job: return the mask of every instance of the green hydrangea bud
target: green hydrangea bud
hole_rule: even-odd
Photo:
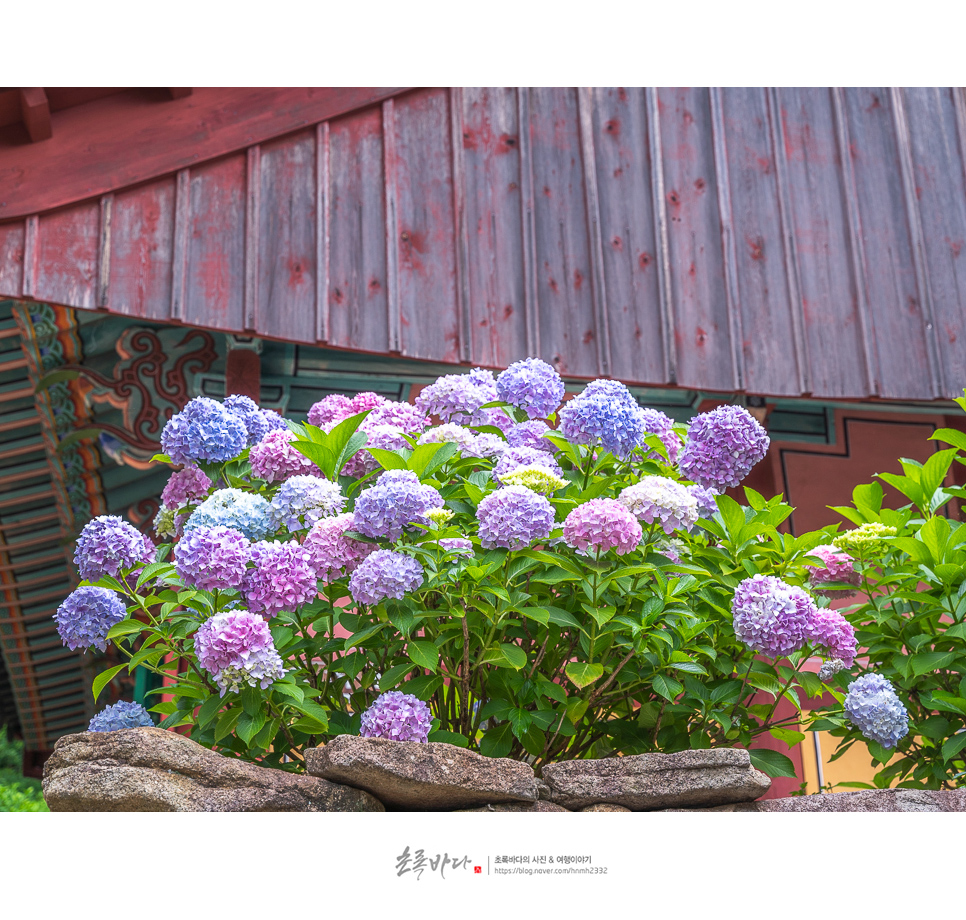
[[[863,524],[857,528],[838,535],[834,539],[832,545],[837,549],[855,556],[867,556],[880,554],[888,549],[883,540],[896,535],[897,531],[895,527],[874,522]]]
[[[501,482],[505,485],[516,485],[525,487],[539,494],[547,495],[567,485],[565,480],[544,468],[539,466],[531,466],[520,466],[508,473],[501,474]]]

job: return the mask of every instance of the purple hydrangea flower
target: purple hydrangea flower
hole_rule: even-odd
[[[230,488],[216,491],[193,511],[183,526],[186,533],[199,527],[212,527],[223,526],[240,532],[250,540],[261,540],[274,532],[271,517],[271,506],[262,496],[246,492],[240,489]]]
[[[64,645],[72,650],[94,648],[105,651],[107,646],[106,636],[111,627],[125,619],[127,612],[123,598],[116,592],[105,588],[90,586],[83,586],[74,590],[59,606],[54,616],[56,627]]]
[[[432,384],[422,389],[415,399],[415,406],[428,416],[434,415],[446,422],[451,422],[462,425],[483,425],[492,423],[486,412],[481,410],[480,406],[498,399],[495,384],[491,385],[492,375],[488,381],[484,373],[472,375],[458,374],[441,376]]]
[[[378,426],[392,426],[412,435],[421,432],[430,425],[430,420],[423,412],[411,404],[391,401],[385,401],[380,405],[373,409],[363,421],[361,428],[368,431]]]
[[[535,448],[520,447],[506,450],[502,455],[493,470],[492,477],[496,482],[502,482],[501,477],[521,467],[540,467],[558,477],[563,478],[563,474],[559,465],[551,454]]]
[[[824,586],[837,582],[857,586],[862,578],[854,568],[854,560],[851,555],[837,550],[834,545],[825,544],[808,551],[808,555],[820,557],[825,563],[824,567],[808,566],[809,582],[815,593],[832,598],[848,596],[854,592],[846,588],[832,589]]]
[[[153,548],[142,534],[118,516],[102,515],[91,520],[83,529],[77,541],[74,560],[82,580],[96,581],[105,575],[117,576],[121,569],[131,568],[153,561]]]
[[[673,420],[663,412],[650,408],[641,408],[640,412],[644,430],[642,436],[655,435],[660,439],[666,450],[668,463],[674,464],[678,459],[682,445],[681,440],[673,429]],[[663,459],[654,451],[648,451],[647,456],[652,459]]]
[[[220,463],[236,458],[248,445],[248,432],[243,421],[215,400],[207,397],[196,397],[190,401],[181,412],[173,416],[166,424],[161,436],[162,450],[177,464],[191,465],[199,460]]]
[[[274,646],[268,623],[263,618],[245,610],[232,609],[215,615],[205,622],[194,635],[194,647],[199,665],[212,675],[223,696],[230,691],[238,692],[244,684],[265,689],[285,674],[283,663]]]
[[[711,518],[718,510],[716,498],[719,493],[714,490],[696,484],[688,487],[688,492],[697,500],[698,513],[699,517],[707,519]]]
[[[533,357],[513,363],[496,378],[496,388],[499,399],[525,411],[529,418],[544,419],[559,408],[565,389],[564,383],[557,371],[550,365],[539,359]]]
[[[586,385],[580,396],[590,396],[603,395],[614,401],[630,407],[639,407],[638,402],[625,385],[619,381],[605,378],[599,378]]]
[[[875,673],[867,673],[856,679],[850,686],[844,702],[844,710],[849,719],[865,737],[891,750],[908,732],[908,714],[889,681]]]
[[[767,453],[770,440],[764,429],[746,409],[733,405],[725,405],[695,417],[688,427],[688,437],[678,466],[682,474],[700,485],[720,491],[738,486],[755,464],[762,460]]]
[[[389,597],[401,600],[408,591],[414,591],[422,584],[424,577],[423,569],[419,562],[406,554],[389,550],[377,550],[361,562],[352,574],[349,581],[349,591],[354,600],[360,603],[375,604]]]
[[[223,526],[213,527],[198,527],[186,534],[174,548],[174,563],[177,571],[184,584],[204,590],[212,591],[220,589],[237,588],[241,585],[251,558],[251,546],[249,540],[239,532]]]
[[[618,496],[618,501],[630,510],[637,519],[651,524],[658,523],[668,535],[678,529],[691,530],[698,517],[698,501],[683,485],[665,477],[653,476],[646,476],[636,483],[624,489]]]
[[[486,496],[480,501],[477,511],[480,538],[483,547],[487,549],[498,547],[510,549],[521,549],[536,541],[548,539],[554,526],[555,518],[553,507],[546,498],[522,486],[506,486]]]
[[[507,442],[498,435],[488,432],[483,432],[476,435],[468,450],[464,451],[464,456],[473,457],[484,459],[488,458],[492,459],[501,456],[507,448]]]
[[[258,443],[270,432],[274,430],[287,430],[284,419],[277,413],[262,409],[250,398],[242,395],[231,395],[225,398],[223,405],[225,409],[240,419],[245,426],[248,437],[246,446],[250,447]]]
[[[791,586],[775,576],[755,575],[740,582],[735,591],[732,609],[735,633],[738,639],[751,649],[774,658],[780,658],[800,649],[804,645],[809,627],[816,611],[815,602],[800,588]]]
[[[460,555],[473,555],[473,545],[470,540],[463,538],[444,538],[439,541],[440,546],[449,554]]]
[[[599,445],[620,459],[627,459],[639,443],[644,431],[644,424],[641,409],[633,399],[629,401],[619,393],[615,394],[603,387],[592,391],[592,383],[582,393],[565,403],[559,413],[560,433],[573,444]],[[613,385],[616,381],[597,381]]]
[[[841,613],[827,608],[815,610],[806,629],[806,639],[816,646],[825,650],[830,657],[841,660],[846,668],[852,666],[857,650],[857,646],[854,629]]]
[[[365,447],[356,452],[344,465],[341,474],[355,478],[361,478],[380,468],[380,464],[367,450],[371,448],[393,451],[403,449],[410,449],[411,445],[406,441],[402,429],[388,424],[382,424],[369,427],[365,424],[371,417],[370,415],[359,429],[365,431],[367,438]]]
[[[208,476],[196,467],[186,467],[185,469],[172,473],[162,492],[162,505],[168,509],[178,509],[204,500],[212,484]]]
[[[363,535],[373,538],[385,537],[394,542],[401,537],[404,527],[413,523],[427,524],[424,513],[432,508],[443,507],[444,501],[438,490],[430,486],[421,484],[415,472],[404,470],[391,470],[382,474],[373,485],[362,491],[356,500],[354,512],[356,528]]]
[[[617,501],[607,498],[597,498],[577,506],[568,515],[564,523],[563,538],[572,547],[581,551],[605,552],[614,549],[619,556],[631,552],[640,544],[643,535],[640,524],[627,508]]]
[[[474,452],[477,435],[469,429],[460,425],[452,423],[446,423],[430,428],[421,435],[418,444],[437,443],[455,443],[460,452],[468,456],[475,456]]]
[[[240,588],[250,611],[271,618],[283,611],[292,611],[315,598],[318,592],[317,577],[309,552],[296,542],[262,541],[251,546],[251,557],[254,567],[247,570]]]
[[[303,548],[309,555],[309,560],[318,578],[327,583],[337,579],[344,574],[351,574],[366,557],[378,549],[376,545],[347,537],[345,533],[355,530],[354,516],[351,512],[332,517],[325,518],[315,524],[309,532],[303,544]]]
[[[321,472],[315,464],[293,446],[293,442],[300,439],[296,433],[286,428],[270,432],[250,449],[249,456],[253,474],[269,483],[283,481],[297,475],[308,475],[321,476]]]
[[[510,448],[523,447],[533,448],[552,454],[560,449],[543,435],[557,433],[544,422],[539,420],[531,420],[513,426],[507,434],[507,442]]]
[[[89,724],[88,732],[107,732],[130,728],[145,727],[154,727],[155,723],[148,712],[141,704],[119,700],[117,703],[108,706],[92,718]]]
[[[362,714],[360,736],[384,738],[397,741],[427,742],[432,720],[428,705],[411,694],[405,694],[399,691],[389,691],[380,695],[370,707]]]
[[[341,394],[330,394],[312,405],[308,412],[307,419],[311,425],[324,429],[333,423],[337,423],[354,414],[352,403],[351,399]]]
[[[379,394],[369,391],[364,391],[356,394],[351,401],[352,410],[350,415],[353,415],[368,411],[376,410],[386,405],[388,400]]]
[[[328,480],[306,475],[298,475],[292,477],[283,483],[271,501],[273,520],[276,526],[285,526],[291,532],[309,529],[322,518],[334,516],[342,512],[346,500],[338,484]]]

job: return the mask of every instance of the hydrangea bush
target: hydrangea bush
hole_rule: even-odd
[[[963,640],[965,529],[933,514],[919,532],[912,511],[853,510],[865,527],[844,535],[835,528],[795,537],[779,530],[792,508],[745,488],[746,506],[726,495],[767,452],[768,436],[747,410],[731,405],[697,416],[686,429],[655,409],[644,409],[620,382],[598,379],[564,403],[564,383],[549,364],[529,358],[495,376],[489,371],[447,375],[422,390],[412,406],[369,394],[327,396],[311,407],[306,425],[283,420],[242,399],[196,399],[166,424],[160,460],[175,465],[155,530],[172,541],[155,547],[118,518],[89,523],[78,541],[77,564],[85,581],[58,611],[58,627],[70,647],[117,647],[128,660],[95,679],[95,696],[120,669],[142,666],[163,674],[170,699],[151,706],[162,727],[188,726],[193,739],[223,752],[298,771],[304,750],[342,732],[414,741],[443,740],[493,756],[524,757],[536,766],[557,759],[743,745],[766,733],[791,745],[802,739],[798,726],[816,717],[850,743],[864,735],[882,756],[943,734],[958,755],[966,700],[950,675],[964,659],[936,637]],[[907,562],[914,557],[945,583],[930,621],[908,636],[889,605],[933,604],[910,586],[925,575]],[[758,748],[752,760],[771,775],[795,775],[787,756]],[[923,697],[904,678],[947,667],[942,684]],[[776,715],[783,698],[800,707],[805,697],[835,702],[794,717]],[[859,587],[867,599],[845,615],[829,605]],[[938,549],[915,536],[935,530]]]

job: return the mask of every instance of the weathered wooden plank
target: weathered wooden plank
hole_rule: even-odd
[[[327,343],[329,338],[329,224],[330,180],[329,157],[329,126],[328,121],[316,126],[316,177],[317,181],[316,210],[316,263],[317,267],[316,280],[316,338],[321,343]]]
[[[246,178],[245,183],[246,197],[244,244],[244,331],[255,331],[259,325],[260,304],[259,261],[259,248],[261,229],[260,206],[262,182],[261,177],[261,145],[255,145],[246,151]]]
[[[401,334],[400,353],[409,357],[459,361],[459,316],[457,304],[455,236],[448,103],[448,92],[434,89],[415,92],[396,99],[394,124],[397,234],[399,258],[399,297]]]
[[[184,310],[184,322],[240,332],[248,328],[245,315],[246,265],[246,184],[247,158],[245,154],[238,154],[192,169],[190,175],[190,212]]]
[[[706,89],[658,89],[661,122],[667,209],[670,265],[674,282],[672,292],[678,359],[678,383],[683,386],[730,390],[735,385],[718,204],[713,185],[715,173],[709,96]]]
[[[108,304],[110,281],[112,230],[112,217],[114,198],[113,194],[103,195],[100,202],[99,237],[97,265],[98,269],[96,296],[96,305],[100,308],[106,308]]]
[[[329,342],[334,346],[386,353],[389,349],[386,254],[386,216],[384,194],[382,114],[378,106],[331,122],[329,137],[330,199],[329,295]]]
[[[459,321],[459,361],[466,363],[472,360],[472,346],[470,320],[468,271],[469,253],[468,231],[466,221],[466,169],[463,153],[463,90],[459,87],[449,88],[450,138],[450,147],[452,162],[453,211],[455,234],[454,242],[455,252],[457,310]]]
[[[527,357],[541,355],[537,274],[535,205],[534,200],[532,124],[530,113],[530,89],[520,86],[517,91],[519,138],[521,164],[520,179],[524,290],[524,304],[527,350]]]
[[[964,186],[963,152],[960,148],[954,102],[950,90],[916,88],[901,90],[908,127],[914,186],[912,224],[915,236],[917,218],[921,227],[921,250],[924,254],[925,277],[923,286],[931,300],[936,331],[943,359],[942,363],[944,395],[948,397],[961,395],[966,381],[966,353],[963,348],[966,337],[966,190]],[[927,333],[930,324],[926,316]]]
[[[185,304],[186,279],[188,268],[188,232],[190,220],[191,192],[191,184],[190,170],[184,169],[179,171],[176,177],[172,255],[171,306],[170,313],[171,319],[182,320],[184,314]]]
[[[399,250],[400,244],[398,226],[396,133],[395,124],[395,102],[391,98],[382,105],[383,171],[385,195],[385,246],[386,258],[388,345],[390,353],[399,354],[402,348],[401,313],[399,294]]]
[[[848,227],[830,92],[826,89],[779,89],[790,198],[810,368],[811,385],[814,391],[833,397],[855,397],[866,395],[868,387],[851,256]]]
[[[511,88],[473,88],[463,90],[462,144],[466,186],[465,194],[468,270],[467,274],[473,363],[494,367],[503,367],[528,355],[524,271],[524,240],[521,204],[521,140],[518,121],[516,92]]]
[[[259,310],[256,329],[260,334],[306,343],[316,342],[316,160],[315,133],[314,129],[261,146],[261,191],[259,219]]]
[[[655,382],[666,380],[660,299],[658,259],[650,175],[651,166],[645,95],[642,88],[595,88],[593,92],[593,126],[603,263],[612,368],[611,374],[620,379],[634,377]]]
[[[89,309],[95,308],[100,218],[100,204],[96,200],[44,216],[39,222],[37,233],[35,285],[30,295],[43,301]]]
[[[541,88],[530,90],[530,116],[533,158],[534,210],[536,237],[536,265],[541,357],[552,364],[562,373],[592,379],[598,375],[597,337],[590,280],[591,265],[590,246],[580,149],[579,122],[576,93],[574,89]]]
[[[880,395],[886,398],[934,398],[940,395],[926,334],[922,300],[919,293],[903,190],[902,171],[891,111],[889,90],[882,88],[844,90],[844,103],[850,137],[849,155],[854,180],[859,223],[859,236],[866,267],[865,275],[872,332],[878,357]]]
[[[25,225],[23,222],[0,224],[0,296],[11,297],[19,297],[22,291],[23,277]]]
[[[110,264],[110,284],[108,305],[111,311],[134,317],[167,320],[172,297],[172,257],[174,242],[175,178],[169,178],[114,196],[109,252]]]
[[[22,120],[32,143],[52,138],[52,132],[50,106],[47,96],[43,88],[24,88],[19,91]]]

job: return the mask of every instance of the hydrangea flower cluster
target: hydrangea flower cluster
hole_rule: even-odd
[[[475,447],[477,436],[474,432],[464,426],[452,423],[445,423],[427,430],[419,438],[418,444],[441,443],[455,443],[461,453],[467,456],[476,456]]]
[[[141,704],[124,701],[118,701],[99,712],[90,720],[88,731],[93,732],[107,732],[130,728],[145,727],[154,727],[155,724],[150,714]]]
[[[453,518],[454,514],[452,510],[445,508],[433,508],[426,512],[424,516],[430,522],[438,527]]]
[[[131,525],[118,516],[104,515],[93,518],[83,529],[77,541],[73,559],[83,580],[95,581],[106,575],[117,576],[121,569],[130,568],[153,561],[153,547],[147,539]]]
[[[249,460],[254,475],[270,483],[284,481],[295,475],[320,475],[320,471],[312,461],[293,446],[293,442],[299,439],[296,433],[287,429],[271,431],[250,449]]]
[[[382,474],[373,485],[361,492],[357,498],[354,512],[357,531],[371,538],[384,537],[394,542],[400,538],[405,526],[416,523],[426,524],[425,512],[436,507],[443,507],[444,501],[438,490],[430,486],[421,484],[415,473],[405,470],[391,470]]]
[[[345,574],[351,574],[366,557],[378,549],[376,545],[351,538],[346,534],[355,530],[354,514],[346,513],[332,517],[324,518],[312,526],[301,547],[309,554],[309,562],[319,579],[326,583],[334,580]]]
[[[871,556],[878,556],[889,550],[891,546],[884,541],[897,534],[896,528],[876,522],[869,522],[861,525],[857,528],[836,535],[832,545],[834,549],[849,554],[854,557]]]
[[[463,538],[445,538],[439,541],[441,547],[448,553],[458,555],[473,555],[473,544],[469,539]]]
[[[415,590],[422,584],[424,577],[423,569],[419,562],[406,554],[390,550],[377,550],[360,563],[351,576],[349,582],[349,591],[354,600],[361,603],[375,604],[387,598],[403,599],[406,593]]]
[[[307,419],[310,424],[322,429],[326,429],[334,423],[338,423],[354,414],[352,399],[340,394],[330,394],[314,404],[308,411]]]
[[[640,408],[640,414],[643,424],[643,436],[654,435],[660,439],[667,453],[667,461],[672,464],[677,462],[682,447],[681,440],[673,429],[673,420],[664,413],[652,408]],[[646,456],[651,459],[663,459],[654,451],[649,451]]]
[[[293,611],[317,596],[317,575],[312,563],[311,554],[298,542],[260,541],[251,546],[251,558],[254,566],[246,571],[241,590],[250,611],[271,618],[283,611]]]
[[[337,483],[310,475],[298,475],[290,478],[283,483],[271,500],[272,519],[276,527],[284,526],[292,533],[309,529],[317,522],[326,517],[334,516],[342,512],[346,499]]]
[[[671,479],[658,476],[648,476],[621,491],[617,500],[627,508],[639,521],[660,525],[666,534],[670,534],[679,529],[690,531],[698,518],[698,502],[695,496],[685,487]]]
[[[758,421],[742,406],[726,405],[694,417],[688,428],[688,437],[678,465],[682,474],[699,485],[720,491],[738,486],[751,470],[767,453],[770,439]]]
[[[828,608],[814,610],[806,630],[806,639],[816,646],[825,650],[831,658],[841,660],[845,668],[851,668],[857,651],[857,646],[854,629],[841,613]]]
[[[644,432],[644,424],[640,407],[620,383],[617,387],[605,386],[617,382],[600,380],[588,385],[583,392],[564,404],[559,413],[560,433],[572,443],[599,446],[625,461],[639,443]]]
[[[384,738],[397,741],[427,742],[432,722],[432,716],[426,703],[411,694],[405,694],[399,691],[389,691],[380,695],[370,707],[362,713],[360,735],[364,737]]]
[[[516,467],[510,471],[501,475],[500,480],[503,485],[523,486],[542,495],[549,495],[567,485],[566,481],[542,466],[527,465]]]
[[[346,463],[341,471],[341,475],[357,478],[361,478],[378,469],[380,465],[376,459],[368,452],[368,448],[372,448],[393,451],[410,448],[410,444],[406,440],[402,429],[390,424],[380,424],[365,428],[367,439],[366,448],[355,453]]]
[[[56,627],[64,645],[72,650],[94,648],[105,651],[107,634],[111,627],[125,619],[127,612],[123,599],[117,592],[104,588],[92,586],[81,586],[73,591],[59,606],[54,616]]]
[[[809,566],[809,583],[817,594],[829,597],[847,596],[852,593],[848,588],[836,589],[825,587],[831,583],[843,583],[856,586],[860,583],[861,578],[854,568],[854,559],[846,553],[838,552],[833,545],[825,544],[810,550],[808,554],[822,559],[824,563],[823,567]]]
[[[522,410],[532,419],[544,419],[557,410],[563,398],[565,387],[563,380],[552,366],[537,358],[528,358],[512,364],[499,374],[496,380],[496,388],[499,399]]]
[[[535,467],[542,468],[556,477],[562,479],[562,471],[559,465],[551,454],[534,448],[520,447],[506,450],[502,455],[493,470],[492,476],[495,481],[505,484],[504,476],[521,467]]]
[[[212,484],[208,476],[197,467],[187,467],[184,469],[173,473],[162,491],[161,497],[163,506],[168,509],[179,509],[191,504],[196,504],[204,500]]]
[[[473,374],[457,374],[441,376],[432,384],[422,389],[415,399],[415,406],[428,416],[436,415],[445,422],[451,422],[462,425],[478,425],[493,424],[492,417],[480,410],[483,405],[499,399],[491,373],[487,379],[487,372],[481,371]]]
[[[274,531],[271,516],[272,509],[268,501],[261,496],[235,488],[217,490],[193,511],[184,525],[185,533],[199,527],[212,527],[223,526],[240,532],[251,541],[264,539]]]
[[[696,484],[688,487],[688,492],[696,499],[698,508],[698,514],[700,518],[710,519],[718,510],[716,498],[719,493],[714,490]]]
[[[243,420],[214,399],[199,396],[191,400],[180,413],[173,416],[166,424],[161,436],[161,448],[175,464],[191,465],[201,461],[222,463],[237,457],[249,444],[249,433]]]
[[[807,638],[810,624],[816,613],[815,604],[802,588],[789,585],[775,576],[755,575],[740,582],[735,591],[732,609],[734,628],[737,638],[751,649],[774,658],[783,657],[802,648]]]
[[[223,526],[213,527],[197,527],[186,534],[174,547],[174,563],[177,571],[184,584],[206,590],[213,591],[222,588],[237,588],[241,585],[251,558],[251,545],[248,539],[238,531]]]
[[[483,498],[478,505],[477,514],[479,525],[479,536],[484,549],[499,547],[510,549],[520,549],[537,541],[548,539],[553,528],[555,516],[553,507],[546,498],[522,486],[505,486]]]
[[[240,419],[246,428],[248,438],[246,446],[250,447],[262,440],[268,433],[274,430],[288,430],[285,422],[279,414],[268,410],[259,408],[255,402],[248,397],[240,395],[228,395],[222,405],[228,411]]]
[[[544,421],[536,420],[531,420],[514,425],[507,433],[507,442],[510,448],[523,447],[533,448],[550,453],[555,453],[560,449],[544,436],[555,432]]]
[[[908,714],[890,682],[876,673],[867,673],[856,679],[850,686],[844,702],[844,710],[850,721],[857,726],[864,736],[888,749],[892,748],[908,733]]]
[[[283,663],[274,645],[268,624],[263,618],[245,610],[232,609],[215,615],[203,624],[194,635],[194,646],[199,665],[212,675],[223,696],[228,692],[238,692],[245,685],[265,689],[285,674]]]
[[[571,546],[580,551],[606,552],[612,549],[620,556],[633,551],[639,545],[643,535],[641,526],[632,513],[620,502],[607,498],[597,498],[580,505],[570,512],[564,523],[563,538]]]

